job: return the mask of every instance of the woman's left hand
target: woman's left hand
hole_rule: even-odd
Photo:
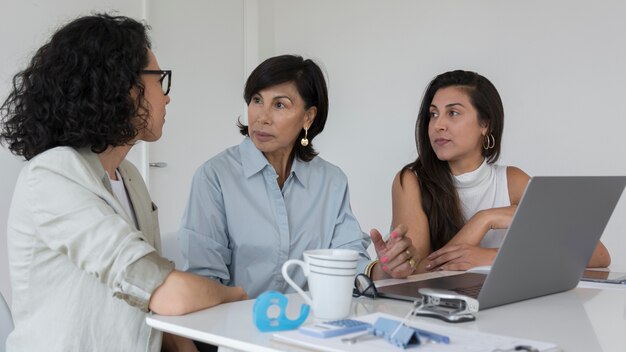
[[[497,248],[481,248],[483,247],[467,244],[450,244],[432,253],[425,259],[427,262],[426,268],[428,271],[441,270],[454,270],[452,271],[466,270],[478,266],[491,265],[496,256]]]
[[[412,243],[410,238],[406,237],[407,227],[403,225],[398,225],[391,233],[386,243],[377,229],[371,229],[370,234],[380,263],[374,267],[371,274],[373,280],[378,280],[386,277],[399,278],[404,278],[414,273],[416,266],[419,261],[419,258],[414,257]]]

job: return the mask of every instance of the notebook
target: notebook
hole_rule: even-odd
[[[564,176],[550,177],[532,177],[525,191],[489,273],[470,273],[377,287],[379,296],[412,301],[419,297],[418,290],[423,287],[447,289],[477,298],[481,310],[492,307],[573,289],[578,283],[626,185],[626,176]]]

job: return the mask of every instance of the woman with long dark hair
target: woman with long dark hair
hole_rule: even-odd
[[[465,270],[475,266],[490,265],[495,257],[498,248],[529,180],[529,176],[517,167],[496,164],[500,154],[503,133],[504,111],[501,99],[494,85],[486,78],[474,72],[457,70],[440,74],[431,81],[425,92],[416,122],[416,144],[419,158],[403,168],[394,179],[392,190],[393,216],[392,224],[405,224],[409,227],[407,235],[412,241],[416,256],[421,259],[417,266],[417,272],[436,270]],[[599,243],[588,266],[605,267],[610,263],[609,253],[603,245]]]

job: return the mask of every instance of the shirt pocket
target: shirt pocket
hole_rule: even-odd
[[[151,244],[154,246],[158,253],[162,253],[162,250],[160,234],[160,229],[158,219],[158,209],[157,205],[153,202],[151,202],[151,210],[152,208],[150,220],[152,224],[153,234],[154,243]]]

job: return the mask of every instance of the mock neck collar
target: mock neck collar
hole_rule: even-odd
[[[455,185],[457,189],[472,188],[482,183],[482,182],[490,177],[492,170],[488,163],[486,159],[484,159],[480,166],[474,170],[454,177]]]

